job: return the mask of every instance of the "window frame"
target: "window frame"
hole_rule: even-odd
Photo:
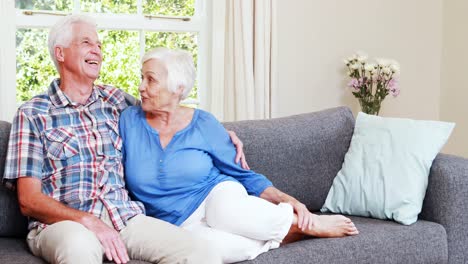
[[[28,28],[38,28],[47,29],[54,25],[61,16],[71,13],[75,14],[79,13],[88,15],[92,17],[96,20],[98,26],[98,30],[129,30],[139,32],[140,58],[143,56],[145,48],[145,31],[160,32],[192,32],[198,34],[197,39],[198,52],[197,71],[198,92],[196,100],[190,99],[184,100],[184,104],[194,104],[201,108],[207,108],[207,101],[209,97],[207,73],[211,72],[208,52],[210,48],[210,27],[208,27],[208,18],[207,5],[210,0],[195,0],[195,14],[191,17],[157,16],[150,16],[143,14],[142,0],[137,0],[137,14],[112,14],[80,12],[80,0],[73,0],[73,10],[70,12],[52,11],[30,10],[16,9],[13,0],[4,2],[7,10],[2,10],[2,12],[14,12],[14,31],[15,37],[17,29]],[[0,120],[11,121],[16,110],[16,43],[12,51],[11,44],[1,49],[6,53],[10,53],[10,56],[2,56],[0,62],[2,65],[14,65],[14,78],[11,77],[12,70],[7,73],[1,69],[0,73],[0,78],[8,76],[10,81],[0,82],[1,87],[0,92],[0,103],[2,106],[2,110],[0,114]],[[11,28],[12,24],[2,26],[6,31],[10,26],[10,31],[7,35],[11,36]],[[15,89],[6,89],[3,87],[10,87],[13,85]],[[26,14],[25,11],[32,11],[32,14]],[[13,35],[12,39],[14,43],[15,38]],[[11,102],[15,102],[14,107]]]

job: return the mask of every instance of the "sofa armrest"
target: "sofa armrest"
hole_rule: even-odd
[[[420,218],[426,220],[437,222],[445,227],[447,234],[448,243],[449,263],[468,263],[468,165],[468,159],[446,154],[439,154],[434,161],[430,171],[429,182]]]

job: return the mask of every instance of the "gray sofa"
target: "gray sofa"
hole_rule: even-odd
[[[420,220],[410,226],[404,226],[394,222],[358,217],[351,217],[360,231],[358,236],[335,239],[322,239],[312,238],[284,246],[261,255],[253,261],[248,261],[243,263],[452,263],[468,263],[468,160],[451,155],[439,154],[433,164],[429,178],[429,184]],[[334,177],[340,169],[351,140],[354,126],[354,119],[350,109],[343,107],[318,112],[268,120],[248,121],[225,123],[227,128],[235,131],[244,142],[246,155],[251,168],[268,176],[278,188],[296,197],[307,205],[310,210],[318,211],[324,202]],[[26,220],[19,212],[15,193],[0,187],[0,263],[44,263],[30,254],[24,241],[26,232]],[[0,122],[0,175],[3,175],[5,155],[10,123]],[[143,263],[137,261],[131,263]]]

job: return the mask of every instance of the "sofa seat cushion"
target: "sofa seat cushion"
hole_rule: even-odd
[[[11,238],[0,238],[0,263],[11,264],[46,264],[46,262],[41,259],[31,254],[25,241],[25,239]],[[150,262],[132,260],[127,264],[145,264]],[[103,262],[106,263],[115,263],[113,262]]]
[[[435,263],[440,264],[447,263],[447,239],[445,229],[437,223],[421,220],[410,226],[401,225],[396,222],[357,217],[350,217],[354,222],[360,231],[359,235],[350,237],[329,239],[319,238],[312,238],[283,246],[260,255],[255,260],[242,262],[246,264],[295,263],[353,263]],[[45,263],[39,258],[33,256],[29,251],[24,239],[0,238],[0,263],[18,264],[23,263]],[[140,261],[131,261],[130,264],[147,263]]]
[[[447,239],[445,229],[437,223],[420,220],[411,226],[406,226],[390,221],[381,220],[358,217],[350,217],[360,231],[359,235],[350,237],[329,239],[319,238],[312,238],[286,245],[263,254],[251,261],[242,262],[246,264],[277,263],[355,263],[447,263],[448,256],[447,249]]]
[[[41,259],[34,256],[30,252],[26,243],[25,239],[15,238],[5,238],[1,237],[0,240],[0,263],[17,264],[21,264],[25,263],[32,264],[39,263],[37,264],[42,264],[47,263]]]

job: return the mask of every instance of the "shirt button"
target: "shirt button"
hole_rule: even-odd
[[[161,159],[160,162],[161,163],[164,161]]]

